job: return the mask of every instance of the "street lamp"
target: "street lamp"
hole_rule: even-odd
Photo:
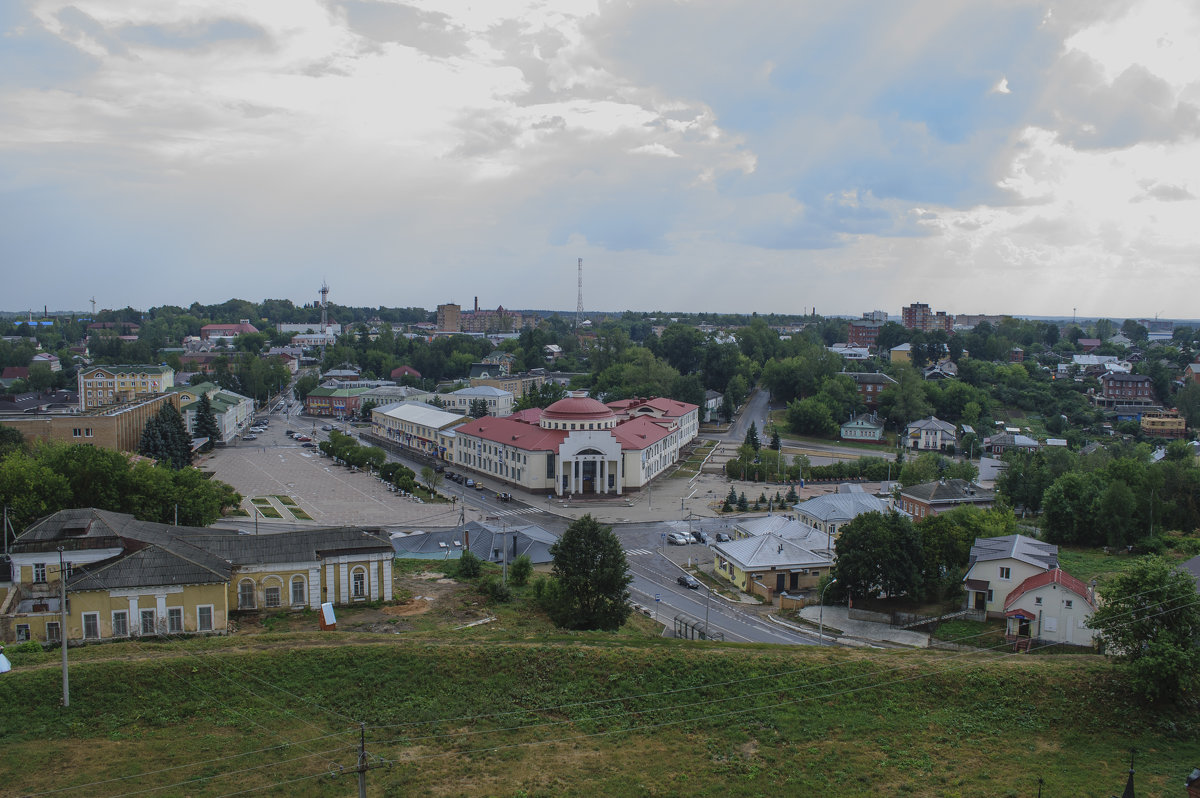
[[[839,580],[832,578],[820,592],[819,626],[819,637],[823,638],[823,618],[824,596],[826,591]]]

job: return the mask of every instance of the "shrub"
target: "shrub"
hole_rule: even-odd
[[[511,600],[512,596],[510,588],[500,579],[493,575],[485,579],[482,586],[484,591],[492,601],[499,603],[505,603]]]
[[[480,576],[482,568],[481,559],[469,551],[463,551],[458,563],[457,573],[460,578],[469,579],[474,579]]]
[[[509,579],[512,585],[523,586],[527,584],[532,572],[532,563],[528,555],[523,554],[517,557],[512,563],[509,570]]]

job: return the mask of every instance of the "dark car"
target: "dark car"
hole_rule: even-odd
[[[434,473],[444,473],[445,469],[444,465],[440,464],[434,465]]]
[[[500,492],[502,493],[497,493],[496,497],[499,501],[506,502],[511,501],[512,497],[511,493],[505,492]]]
[[[288,429],[285,432],[286,435],[290,437],[294,436],[296,433],[294,430]]]
[[[677,577],[677,583],[680,585],[693,590],[698,590],[701,584],[692,576],[684,574]]]
[[[722,532],[718,532],[715,536],[716,542],[727,542],[731,540],[730,536]]]
[[[302,444],[301,443],[302,447],[307,448],[315,448],[317,444],[315,444],[310,441],[311,442],[306,442]]]
[[[701,530],[696,530],[691,532],[691,536],[695,543],[707,544],[708,542],[707,536],[705,532]]]

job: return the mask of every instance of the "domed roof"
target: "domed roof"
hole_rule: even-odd
[[[545,408],[542,414],[542,419],[565,420],[593,420],[608,419],[615,416],[613,410],[597,400],[586,396],[583,392],[577,392],[565,398],[557,401]]]

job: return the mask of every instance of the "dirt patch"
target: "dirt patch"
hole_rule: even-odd
[[[403,604],[385,607],[382,610],[385,614],[395,616],[409,616],[423,614],[427,612],[431,609],[431,603],[429,599],[421,597],[409,601]]]

